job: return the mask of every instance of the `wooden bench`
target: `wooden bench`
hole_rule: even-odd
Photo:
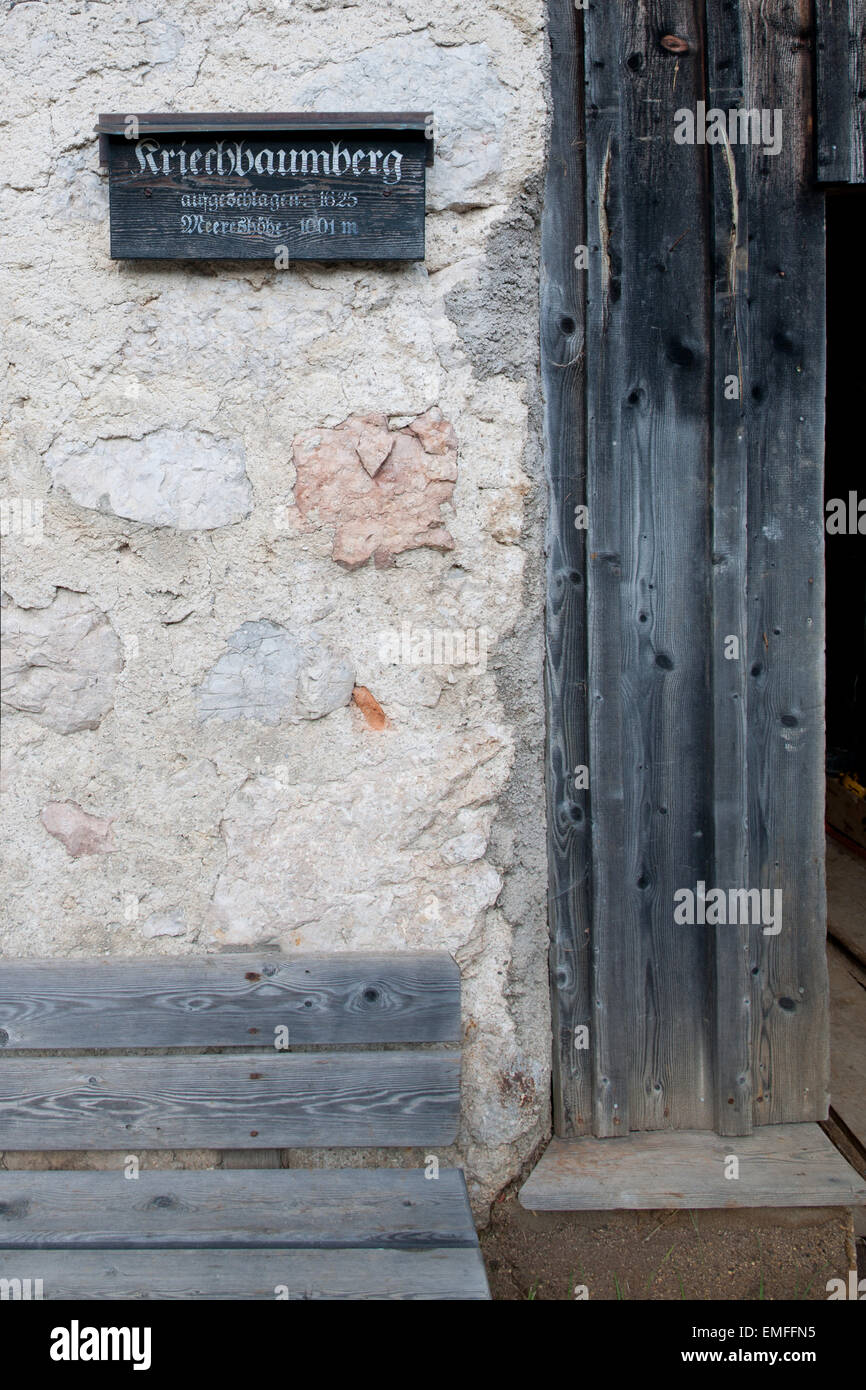
[[[15,1296],[16,1280],[40,1280],[45,1299],[485,1299],[490,1297],[462,1172],[426,1163],[456,1138],[460,1068],[459,1042],[459,969],[447,954],[408,954],[295,957],[250,954],[151,960],[9,960],[0,962],[0,1151],[113,1150],[130,1159],[112,1171],[0,1171],[0,1289]],[[426,1169],[301,1169],[255,1166],[282,1148],[422,1147]],[[227,1149],[222,1169],[135,1171],[142,1150]]]

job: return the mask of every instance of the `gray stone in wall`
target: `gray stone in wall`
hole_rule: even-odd
[[[197,691],[199,719],[252,719],[268,724],[318,719],[349,702],[354,684],[354,669],[348,657],[314,636],[301,639],[273,621],[246,621],[227,639],[228,652],[216,662]]]
[[[242,520],[251,511],[252,491],[245,470],[245,458],[242,444],[199,431],[161,428],[136,439],[128,437],[100,439],[91,445],[54,445],[44,459],[54,481],[80,505],[131,520],[183,530],[210,530]]]
[[[484,259],[476,276],[459,284],[445,296],[445,308],[458,330],[462,347],[469,356],[476,374],[482,380],[502,373],[519,382],[537,370],[538,346],[536,303],[538,294],[537,227],[540,210],[540,188],[534,179],[510,206],[506,217],[495,224],[487,239]]]
[[[428,174],[428,208],[462,210],[493,205],[497,200],[496,186],[501,167],[501,133],[508,128],[513,98],[495,72],[490,49],[484,42],[443,47],[426,37],[393,37],[371,45],[347,61],[326,64],[303,76],[294,86],[296,108],[329,111],[345,109],[345,94],[350,91],[354,110],[430,110],[436,117],[436,162]]]
[[[151,914],[142,922],[140,930],[142,936],[148,939],[152,939],[163,936],[176,937],[183,935],[186,931],[185,913],[181,907],[173,906],[162,912],[156,912]]]
[[[43,607],[20,607],[5,596],[2,605],[2,673],[0,689],[4,703],[63,734],[96,728],[113,705],[115,677],[122,668],[121,644],[105,613],[86,595],[59,588],[51,602]]]

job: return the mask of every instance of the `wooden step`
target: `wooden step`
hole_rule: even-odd
[[[866,1204],[866,1183],[844,1159],[817,1124],[764,1125],[748,1136],[729,1139],[707,1131],[662,1131],[635,1133],[616,1139],[577,1138],[572,1140],[554,1139],[520,1192],[520,1204],[529,1210],[574,1210],[854,1206]],[[739,1178],[724,1177],[730,1155],[739,1159]]]

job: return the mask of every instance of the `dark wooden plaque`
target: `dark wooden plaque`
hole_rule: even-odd
[[[112,259],[258,259],[284,266],[294,261],[421,260],[424,256],[425,167],[432,160],[431,117],[421,113],[338,115],[104,115],[99,117],[100,159],[109,171],[111,255]]]

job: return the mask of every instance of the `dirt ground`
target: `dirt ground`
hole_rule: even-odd
[[[537,1213],[523,1210],[512,1195],[494,1205],[491,1224],[480,1238],[494,1300],[573,1300],[585,1285],[589,1299],[630,1300],[825,1300],[827,1279],[846,1276],[854,1261],[853,1229],[849,1212],[837,1209],[729,1211],[688,1211]]]

